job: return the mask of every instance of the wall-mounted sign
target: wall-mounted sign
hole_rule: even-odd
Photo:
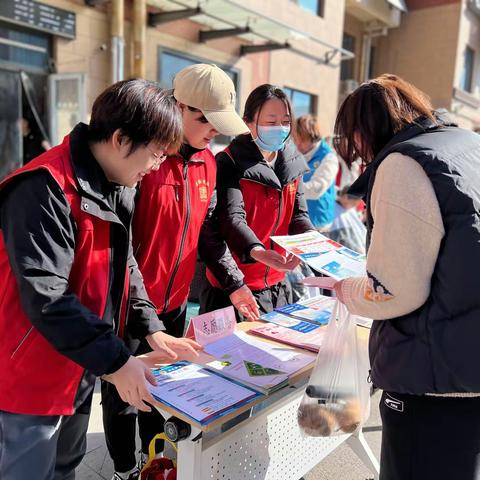
[[[76,17],[75,13],[54,7],[32,0],[0,0],[0,19],[61,36],[74,39],[76,34]]]

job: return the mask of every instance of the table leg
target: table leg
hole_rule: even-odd
[[[202,436],[197,440],[186,439],[177,443],[178,452],[177,455],[177,480],[198,480],[202,478],[201,466],[202,454]]]
[[[349,437],[346,442],[353,451],[360,459],[364,464],[374,475],[375,480],[379,480],[379,471],[380,469],[378,461],[374,455],[364,436],[362,431],[360,430]]]

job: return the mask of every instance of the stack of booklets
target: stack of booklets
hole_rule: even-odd
[[[262,320],[269,322],[265,325],[249,329],[249,333],[300,348],[316,352],[320,349],[325,331],[321,326],[327,324],[330,318],[335,300],[335,298],[320,295],[310,299],[293,304],[283,306],[278,308],[274,311],[261,316]],[[353,316],[357,324],[363,326],[370,328],[372,320],[358,316]]]
[[[264,394],[269,394],[288,384],[289,377],[314,362],[314,357],[288,347],[284,347],[258,339],[244,332],[235,330],[236,321],[233,306],[222,309],[192,318],[186,335],[194,338],[204,346],[204,351],[214,358],[203,366],[209,370],[236,381],[254,390]]]
[[[275,323],[278,318],[277,313],[293,318],[320,325],[324,325],[328,324],[336,298],[319,295],[293,304],[285,305],[275,309],[275,311],[260,317],[264,320]],[[357,325],[371,329],[372,319],[357,315],[352,315]]]
[[[320,295],[297,303],[282,306],[274,310],[278,312],[289,316],[295,318],[320,325],[324,325],[328,324],[336,298]]]
[[[274,311],[260,316],[268,324],[251,329],[249,333],[314,352],[318,352],[323,340],[325,330],[321,326],[327,324],[331,314],[333,305],[335,300],[331,297],[319,296],[303,302],[283,306],[278,308]]]
[[[186,362],[179,362],[152,370],[157,380],[157,386],[149,385],[150,391],[155,398],[165,404],[173,407],[200,424],[205,425],[241,406],[250,403],[261,395],[255,391],[223,377],[210,372],[201,366]]]
[[[325,330],[313,324],[309,324],[306,322],[296,321],[292,319],[286,319],[298,324],[290,326],[284,326],[277,323],[270,323],[257,327],[252,328],[248,333],[255,335],[282,343],[314,352],[318,352],[323,340]]]

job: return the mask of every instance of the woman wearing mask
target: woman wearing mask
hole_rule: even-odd
[[[217,213],[220,231],[233,254],[237,264],[245,276],[244,281],[254,294],[262,312],[268,312],[291,301],[291,290],[285,279],[285,272],[293,270],[300,261],[286,254],[270,240],[270,236],[302,233],[314,229],[309,219],[302,189],[302,176],[308,170],[305,161],[296,148],[288,142],[293,122],[291,105],[285,93],[280,88],[265,83],[252,91],[245,104],[244,119],[251,133],[236,137],[225,151],[217,154]],[[229,299],[219,287],[217,280],[211,272],[207,270],[208,287],[201,293],[201,311],[209,311],[230,305]]]
[[[369,347],[372,383],[383,390],[380,408],[383,426],[380,478],[384,480],[446,479],[469,480],[479,479],[480,429],[480,387],[478,338],[480,334],[480,296],[478,292],[478,272],[480,268],[480,137],[472,132],[458,128],[447,116],[434,112],[428,98],[409,83],[394,75],[383,75],[362,85],[346,98],[339,112],[335,127],[337,151],[349,164],[359,156],[368,167],[351,189],[366,194],[368,223],[367,276],[339,281],[334,288],[351,313],[375,319],[371,330]]]

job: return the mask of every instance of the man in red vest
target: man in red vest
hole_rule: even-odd
[[[93,106],[90,125],[79,124],[63,142],[7,177],[0,185],[0,336],[0,479],[5,480],[63,480],[75,478],[74,470],[84,456],[89,412],[96,376],[103,376],[116,387],[121,398],[141,410],[150,410],[146,402],[154,401],[146,384],[156,382],[142,361],[133,357],[122,339],[124,335],[147,341],[152,348],[163,352],[167,358],[174,359],[180,354],[196,352],[199,347],[195,342],[167,335],[146,292],[133,253],[130,234],[136,184],[147,174],[158,169],[167,149],[177,148],[182,138],[182,120],[173,97],[161,91],[156,84],[142,80],[129,80],[112,85],[98,97]]]
[[[178,153],[169,155],[160,168],[141,182],[133,224],[133,246],[148,294],[156,306],[159,319],[164,323],[167,333],[180,338],[184,332],[187,301],[197,262],[197,254],[200,241],[203,251],[208,250],[208,267],[215,271],[217,278],[239,312],[252,321],[258,318],[259,313],[255,299],[243,280],[243,275],[236,265],[224,241],[219,236],[215,227],[214,210],[216,203],[216,161],[208,144],[218,135],[235,136],[249,129],[235,111],[236,95],[234,84],[228,75],[214,64],[195,64],[181,70],[175,77],[173,83],[173,94],[182,113],[183,127],[183,141]],[[135,450],[136,415],[132,408],[120,401],[111,385],[105,383],[102,387],[103,420],[107,444],[115,469],[113,480],[130,480],[138,477]],[[163,418],[154,411],[150,414],[139,413],[138,420],[142,451],[141,465],[147,456],[150,440],[163,429]],[[157,442],[157,452],[163,448],[162,442]],[[137,353],[144,352],[141,345]]]

